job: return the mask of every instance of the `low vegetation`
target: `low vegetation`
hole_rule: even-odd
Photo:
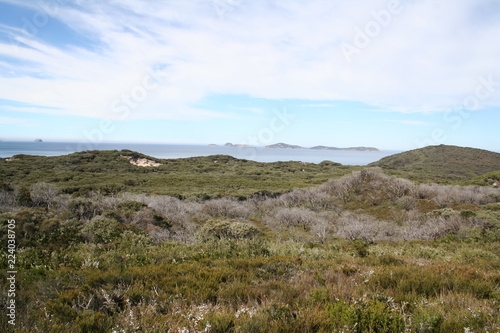
[[[423,148],[405,152],[383,158],[379,161],[370,164],[370,166],[382,167],[384,169],[389,170],[394,174],[419,181],[434,182],[439,182],[443,183],[456,181],[466,181],[474,177],[477,177],[487,173],[500,170],[500,154],[494,152],[478,149],[444,145],[430,146]]]
[[[123,149],[122,151],[91,151],[53,157],[18,155],[8,159],[0,159],[0,179],[15,186],[26,187],[42,182],[55,184],[64,193],[76,196],[86,195],[90,193],[100,193],[104,195],[114,195],[125,192],[167,195],[182,198],[190,198],[207,199],[227,196],[246,197],[260,193],[271,195],[280,194],[298,188],[302,188],[320,184],[331,178],[337,178],[358,168],[327,161],[317,164],[298,162],[261,163],[247,160],[243,160],[224,155],[165,160],[158,159]],[[145,159],[162,165],[151,167],[140,167],[130,162]]]
[[[49,171],[49,159],[39,167],[45,172],[36,180],[37,167],[24,167],[37,158],[26,155],[0,165],[3,178],[0,188],[1,244],[7,244],[7,220],[16,220],[18,286],[16,331],[21,332],[497,332],[500,328],[500,189],[488,183],[461,185],[420,183],[388,174],[384,169],[344,167],[333,163],[314,165],[298,163],[275,163],[268,165],[221,156],[178,160],[161,160],[162,166],[145,168],[134,166],[121,156],[123,152],[90,152],[58,158],[62,164]],[[111,191],[91,187],[90,179],[108,176],[112,165],[117,179],[108,178]],[[212,176],[206,188],[198,171],[203,163],[214,170],[201,173]],[[189,186],[175,181],[170,188],[167,172],[192,181]],[[231,195],[213,194],[215,178],[224,190],[232,186]],[[137,175],[136,183],[115,188],[118,181]],[[14,331],[3,315],[0,320],[0,331]],[[273,178],[286,169],[289,174],[269,185]],[[268,170],[251,183],[254,170]],[[7,272],[7,255],[3,251],[1,269]],[[6,294],[2,294],[0,306],[5,313]],[[82,163],[63,164],[78,157]],[[146,191],[150,181],[161,181]],[[274,183],[280,191],[271,190]],[[2,289],[8,281],[2,279]]]

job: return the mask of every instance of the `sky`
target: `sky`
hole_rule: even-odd
[[[0,0],[0,140],[80,141],[97,144],[103,142],[222,144],[228,142],[261,146],[281,142],[306,146],[323,145],[340,147],[371,146],[382,149],[407,150],[435,144],[448,144],[500,151],[500,0],[380,0],[360,1],[338,0],[173,0],[157,1],[135,0]]]

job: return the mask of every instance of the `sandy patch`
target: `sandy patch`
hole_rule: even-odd
[[[122,156],[130,161],[130,163],[136,166],[143,167],[155,167],[160,166],[163,164],[144,158],[134,159],[130,156]]]

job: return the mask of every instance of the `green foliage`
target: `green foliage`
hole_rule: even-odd
[[[486,173],[474,178],[469,181],[470,184],[488,186],[496,186],[496,187],[500,186],[500,170],[496,170],[496,171]]]
[[[365,242],[360,240],[354,240],[352,243],[352,245],[357,255],[361,257],[366,257],[369,253],[369,247],[368,243]]]
[[[18,189],[17,200],[20,206],[27,207],[31,207],[33,204],[29,190],[26,186],[20,186]]]
[[[213,220],[205,223],[202,227],[199,233],[199,237],[203,240],[218,239],[239,239],[252,238],[259,234],[259,230],[254,226],[247,223],[237,222],[224,221],[220,220]]]
[[[208,316],[207,319],[210,324],[210,332],[219,333],[230,333],[235,332],[235,318],[234,314],[230,313],[226,313],[222,312],[223,313],[214,313]]]
[[[143,208],[147,207],[147,205],[143,203],[135,201],[126,201],[119,203],[117,206],[117,210],[123,211],[125,215],[138,212],[139,211]]]
[[[111,328],[132,331],[139,326],[145,331],[155,331],[161,327],[180,331],[183,327],[202,332],[208,326],[212,331],[229,332],[400,332],[411,330],[462,332],[466,326],[476,331],[493,330],[499,323],[497,302],[500,261],[498,245],[434,241],[429,243],[409,242],[373,244],[367,257],[352,256],[351,242],[337,241],[308,248],[298,261],[293,253],[288,256],[276,255],[274,249],[281,243],[274,243],[267,255],[247,253],[245,241],[192,244],[172,243],[155,246],[145,235],[124,231],[114,244],[80,244],[62,251],[64,258],[53,255],[54,265],[43,269],[27,266],[19,277],[19,298],[28,300],[18,307],[24,315],[20,317],[19,331],[33,331],[34,325],[48,331],[61,329],[75,332],[107,331]],[[432,261],[421,261],[420,248],[433,247],[437,254]],[[30,256],[29,262],[36,265],[37,247],[23,253],[23,257]],[[463,261],[461,252],[469,255]],[[294,244],[296,249],[306,244]],[[427,263],[418,266],[415,262]]]
[[[70,202],[68,206],[68,210],[73,218],[76,218],[80,220],[89,220],[102,213],[101,209],[97,206],[90,200],[79,199],[75,199]]]
[[[337,330],[346,329],[352,332],[404,332],[405,324],[402,316],[397,311],[378,301],[362,299],[354,304],[349,304],[345,302],[336,302],[328,306],[329,319],[332,330]]]
[[[97,217],[92,220],[88,222],[84,225],[82,229],[82,233],[87,240],[93,243],[98,244],[104,244],[112,242],[118,239],[122,233],[123,229],[121,224],[115,220],[101,217]]]
[[[393,155],[383,158],[379,161],[370,164],[370,166],[377,166],[414,180],[422,181],[447,182],[466,181],[478,176],[494,171],[500,170],[500,154],[494,152],[478,149],[444,145],[430,146]],[[473,183],[487,184],[476,178]],[[491,178],[495,175],[481,176],[487,179]]]
[[[31,246],[38,247],[42,250],[52,250],[60,248],[64,248],[73,244],[81,241],[80,230],[80,223],[75,219],[62,220],[52,213],[48,212],[42,208],[23,208],[14,213],[4,215],[6,219],[14,219],[16,222],[16,243],[18,247],[27,247]],[[1,233],[1,239],[6,241],[3,243],[7,245],[7,225],[3,223],[0,227]]]

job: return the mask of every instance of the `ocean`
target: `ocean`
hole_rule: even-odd
[[[152,157],[168,159],[215,155],[219,154],[230,155],[236,158],[262,162],[295,161],[314,163],[319,163],[326,160],[348,165],[366,165],[387,156],[401,152],[399,151],[363,152],[351,151],[294,150],[288,149],[279,149],[259,148],[211,146],[205,145],[159,144],[104,143],[98,144],[83,143],[45,142],[0,142],[0,157],[5,158],[20,154],[48,156],[59,156],[87,150],[116,150],[129,149]]]

